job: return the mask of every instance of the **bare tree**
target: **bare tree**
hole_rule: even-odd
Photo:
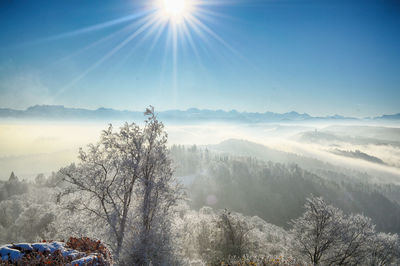
[[[397,266],[400,261],[400,240],[397,234],[379,233],[378,232],[368,244],[369,250],[368,255],[369,253],[369,265],[375,265],[379,266],[396,264]]]
[[[330,265],[356,265],[365,260],[365,258],[369,252],[369,248],[368,244],[372,241],[373,237],[375,234],[375,230],[370,218],[364,216],[359,214],[350,215],[341,220],[341,228],[339,236],[339,240],[336,244],[328,261]]]
[[[250,234],[253,228],[254,228],[246,218],[237,213],[232,213],[226,209],[218,212],[219,213],[214,213],[212,209],[208,207],[203,207],[199,212],[198,221],[195,222],[195,226],[190,228],[191,230],[191,235],[195,235],[195,245],[198,253],[207,264],[216,265],[230,257],[241,258],[253,251],[253,243],[250,238]],[[189,224],[193,222],[190,220]]]
[[[146,122],[146,127],[144,130],[143,163],[140,169],[140,176],[138,185],[136,191],[137,199],[139,200],[138,209],[136,213],[140,220],[134,227],[137,232],[135,239],[131,239],[127,253],[128,258],[127,261],[136,265],[146,265],[150,263],[157,264],[168,264],[167,262],[173,260],[170,231],[171,221],[171,208],[176,205],[178,200],[183,198],[181,187],[176,181],[173,175],[172,163],[169,157],[169,152],[166,145],[167,139],[163,124],[157,120],[153,110],[148,109],[145,114],[149,116]]]
[[[86,151],[80,148],[79,157],[80,161],[77,165],[73,164],[60,170],[64,180],[71,185],[62,194],[79,193],[80,197],[74,203],[76,209],[85,211],[104,221],[111,233],[112,246],[116,259],[120,257],[124,242],[129,218],[133,216],[132,211],[133,201],[142,201],[142,208],[143,228],[148,231],[155,216],[155,209],[163,204],[164,209],[174,204],[172,189],[168,195],[172,199],[166,203],[160,195],[167,197],[164,193],[160,193],[162,186],[167,187],[172,179],[172,172],[166,146],[167,136],[163,130],[163,125],[157,119],[153,107],[146,109],[145,115],[148,117],[142,129],[134,123],[130,124],[126,123],[121,127],[119,132],[114,132],[111,125],[102,134],[100,140],[97,144],[90,144]]]
[[[229,212],[229,211],[225,210],[219,214],[219,219],[217,222],[217,226],[222,229],[222,234],[219,245],[221,249],[222,253],[225,258],[229,256],[235,256],[240,258],[246,254],[250,248],[250,242],[248,238],[248,234],[251,229],[245,222],[234,216]]]
[[[302,216],[297,219],[292,221],[293,228],[291,232],[295,238],[294,249],[302,255],[306,256],[312,264],[317,265],[327,260],[328,259],[328,255],[338,242],[340,240],[341,222],[343,218],[342,212],[338,209],[326,204],[321,197],[311,197],[306,200],[305,207],[305,211]]]
[[[397,235],[381,233],[376,234],[375,226],[368,217],[360,214],[355,214],[345,215],[338,209],[325,203],[321,197],[312,197],[307,199],[305,206],[306,210],[300,218],[292,221],[293,228],[291,232],[294,237],[294,249],[299,255],[304,256],[314,265],[364,265],[368,264],[373,265],[385,265],[393,263],[399,256],[399,240]]]

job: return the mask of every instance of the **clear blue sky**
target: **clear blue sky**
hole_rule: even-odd
[[[218,0],[200,4],[193,14],[201,23],[188,24],[187,34],[178,35],[175,57],[171,36],[172,21],[156,38],[159,28],[147,28],[133,36],[141,26],[141,20],[154,18],[156,13],[141,1],[100,0],[37,0],[33,1],[1,0],[0,5],[0,106],[22,109],[35,104],[60,104],[73,107],[96,108],[101,106],[119,109],[143,110],[145,106],[154,105],[157,110],[199,108],[265,112],[269,111],[280,112],[295,111],[318,115],[338,114],[356,116],[370,116],[400,112],[400,2],[395,0],[257,0]]]

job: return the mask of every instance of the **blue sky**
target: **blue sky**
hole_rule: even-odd
[[[395,0],[307,0],[215,0],[200,4],[193,14],[204,26],[188,25],[192,45],[187,34],[178,35],[175,53],[171,39],[173,22],[169,22],[155,43],[159,27],[152,32],[149,27],[127,41],[140,27],[142,19],[155,17],[157,13],[142,1],[103,0],[33,1],[3,0],[0,4],[0,23],[2,31],[0,39],[0,106],[22,109],[35,104],[60,104],[71,107],[97,108],[102,106],[119,109],[140,110],[151,104],[159,110],[199,108],[265,112],[269,111],[280,112],[295,111],[318,115],[342,114],[361,117],[400,112],[400,3]]]

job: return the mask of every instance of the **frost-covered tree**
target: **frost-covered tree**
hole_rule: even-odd
[[[18,177],[13,173],[15,172],[12,172],[9,178],[9,182],[18,182],[19,181]]]
[[[44,174],[41,173],[39,174],[35,177],[35,183],[37,186],[41,186],[45,185],[46,179],[44,175]]]
[[[17,240],[31,242],[35,241],[39,241],[43,239],[52,239],[55,234],[55,227],[53,222],[56,218],[54,214],[51,210],[45,209],[43,205],[36,204],[32,204],[32,206],[27,207],[19,216],[16,220],[12,228],[21,238]],[[13,240],[16,241],[17,239]]]
[[[375,227],[369,218],[359,214],[351,215],[342,217],[339,235],[339,239],[337,243],[335,243],[334,250],[330,253],[329,264],[338,265],[355,265],[365,260],[366,255],[368,255],[369,251],[368,243],[370,243],[372,239],[375,234]]]
[[[51,195],[53,191],[47,187],[39,187],[31,183],[27,183],[24,181],[20,181],[20,186],[24,186],[28,188],[25,193],[11,196],[6,200],[0,201],[0,231],[0,244],[31,241],[40,241],[43,239],[54,239],[57,235],[58,226],[56,226],[58,213],[55,202]]]
[[[179,189],[174,182],[171,166],[166,145],[167,139],[163,124],[157,120],[153,107],[146,109],[145,115],[148,117],[143,128],[134,123],[123,125],[118,132],[114,132],[112,126],[104,130],[98,143],[89,145],[86,151],[81,149],[79,155],[80,161],[77,165],[73,164],[60,170],[64,178],[70,185],[62,194],[77,195],[77,197],[70,196],[69,199],[73,199],[73,208],[84,211],[103,221],[106,225],[111,237],[111,245],[117,260],[123,251],[129,253],[130,248],[124,247],[127,235],[136,240],[129,239],[129,244],[136,243],[140,239],[141,246],[135,245],[136,249],[142,248],[142,253],[133,255],[139,264],[149,263],[151,259],[149,248],[153,245],[155,240],[160,240],[155,232],[166,232],[162,226],[167,226],[162,219],[176,202]],[[139,217],[140,222],[136,222]]]
[[[3,229],[3,233],[0,239],[0,244],[8,243],[6,242],[10,241],[17,241],[15,235],[20,232],[14,232],[13,228],[15,221],[24,210],[23,203],[19,198],[15,197],[11,199],[0,201],[0,224]]]
[[[397,266],[400,262],[400,240],[397,234],[379,233],[373,236],[372,241],[368,242],[368,246],[369,248],[367,257],[369,261],[369,265],[375,265],[379,266],[397,264]]]
[[[135,197],[137,200],[136,208],[133,213],[138,219],[132,219],[131,227],[134,228],[133,233],[130,237],[125,254],[125,263],[139,265],[148,265],[150,262],[157,265],[168,265],[175,264],[175,258],[172,243],[171,235],[172,209],[183,196],[180,184],[176,182],[171,165],[172,164],[166,144],[167,142],[167,135],[163,130],[165,126],[157,120],[153,110],[149,110],[145,113],[149,116],[146,122],[146,126],[143,131],[144,148],[142,157],[143,161],[140,168],[138,184],[135,190]]]
[[[368,217],[360,214],[355,214],[345,215],[338,209],[328,204],[320,197],[312,197],[307,199],[305,206],[305,213],[299,218],[292,221],[293,227],[291,231],[294,239],[293,249],[299,256],[304,257],[310,262],[315,265],[387,265],[399,258],[398,236],[384,233],[376,233],[375,226]]]
[[[12,172],[10,176],[8,181],[4,182],[3,186],[2,187],[0,183],[0,201],[8,198],[14,195],[19,195],[27,192],[28,190],[28,185],[24,180],[20,181],[18,177]]]
[[[250,241],[248,237],[248,234],[251,229],[249,225],[245,221],[241,219],[237,216],[232,215],[228,210],[225,210],[219,214],[217,225],[221,230],[221,237],[219,241],[218,245],[221,250],[224,257],[235,256],[240,258],[248,253],[250,249]]]
[[[181,255],[187,262],[187,265],[221,265],[221,262],[226,262],[230,259],[255,258],[269,258],[283,256],[287,257],[290,256],[288,243],[292,242],[289,234],[284,229],[268,223],[256,216],[252,217],[247,216],[234,212],[228,212],[225,210],[214,210],[209,207],[204,207],[197,211],[188,209],[177,218],[178,229],[180,233],[179,240]],[[241,250],[241,254],[236,251]]]
[[[317,265],[329,259],[329,254],[340,240],[341,226],[343,217],[343,213],[338,209],[325,203],[321,197],[311,197],[306,200],[305,207],[305,211],[302,216],[292,222],[293,227],[291,231],[295,239],[294,246],[294,250],[306,257],[312,264]]]

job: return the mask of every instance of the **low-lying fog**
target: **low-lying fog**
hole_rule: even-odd
[[[298,163],[294,158],[294,154],[313,159],[317,162],[328,163],[338,167],[353,169],[367,173],[376,177],[375,181],[400,183],[400,128],[395,125],[349,125],[318,123],[320,124],[292,124],[288,123],[276,124],[228,124],[218,123],[181,125],[171,124],[167,122],[166,127],[169,137],[169,144],[199,145],[222,152],[248,156],[260,157],[261,159],[288,163]],[[87,144],[98,140],[102,130],[107,127],[107,123],[95,122],[42,122],[2,121],[0,125],[0,179],[7,180],[12,170],[21,178],[31,179],[40,173],[48,174],[76,160],[79,147],[83,147]],[[227,140],[232,139],[244,140],[267,146],[265,151],[237,148]],[[122,122],[114,122],[114,127],[119,127]],[[216,145],[222,142],[224,145]]]

